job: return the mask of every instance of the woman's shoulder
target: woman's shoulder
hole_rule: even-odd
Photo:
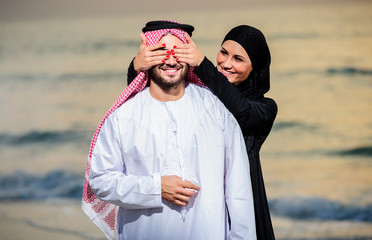
[[[271,109],[276,110],[278,109],[278,106],[275,100],[271,98],[262,96],[263,97],[261,97],[257,99],[251,101],[254,102],[255,102],[266,105],[268,107]]]

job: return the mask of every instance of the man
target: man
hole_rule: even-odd
[[[152,68],[146,73],[140,73],[114,105],[99,126],[93,139],[88,165],[83,197],[83,209],[104,232],[109,239],[113,237],[113,223],[115,219],[111,205],[119,206],[117,214],[117,235],[118,239],[233,239],[256,239],[252,193],[250,181],[249,165],[240,128],[234,118],[223,105],[209,90],[194,83],[188,65],[178,62],[176,57],[171,54],[163,63]],[[186,43],[185,35],[192,32],[193,27],[168,21],[148,22],[144,30],[148,45],[158,44],[164,48],[159,50],[171,51],[174,46]],[[229,230],[227,218],[227,208],[231,219],[231,230]],[[139,91],[135,96],[128,89]],[[150,86],[145,88],[148,75]]]

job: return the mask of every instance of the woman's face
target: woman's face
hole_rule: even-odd
[[[219,52],[217,56],[217,67],[220,72],[227,77],[227,78],[231,84],[236,85],[247,79],[247,78],[252,70],[252,64],[250,58],[245,50],[240,44],[232,40],[228,40],[223,43]]]

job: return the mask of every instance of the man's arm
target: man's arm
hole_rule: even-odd
[[[180,206],[187,206],[188,203],[190,199],[195,193],[195,191],[197,191],[201,188],[189,181],[184,181],[181,177],[174,175],[170,175],[172,176],[162,176],[161,179],[161,186],[162,198],[166,200],[174,203]]]
[[[256,239],[255,217],[254,212],[253,197],[251,183],[249,163],[248,157],[246,151],[245,145],[241,131],[236,121],[231,114],[228,114],[225,127],[226,141],[225,178],[225,197],[231,221],[231,230],[228,239],[246,239],[252,240]]]
[[[105,122],[100,132],[93,152],[89,177],[89,183],[96,196],[102,200],[121,206],[128,209],[138,209],[162,207],[161,190],[161,180],[160,173],[155,173],[151,175],[145,176],[126,174],[125,164],[125,160],[121,150],[121,144],[119,135],[119,131],[117,127],[117,120],[111,115]]]

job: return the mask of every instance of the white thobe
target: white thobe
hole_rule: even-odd
[[[161,102],[154,99],[147,88],[125,103],[108,117],[101,130],[92,156],[89,183],[96,196],[103,200],[119,206],[117,217],[117,229],[118,239],[142,240],[149,239],[161,240],[174,239],[212,240],[225,239],[256,239],[253,201],[248,158],[240,128],[233,116],[209,90],[192,84],[186,84],[185,93],[178,101]],[[165,175],[177,175],[198,185],[200,189],[191,199],[187,207],[181,207],[161,198],[161,177]],[[228,226],[226,205],[231,219],[231,231]]]

